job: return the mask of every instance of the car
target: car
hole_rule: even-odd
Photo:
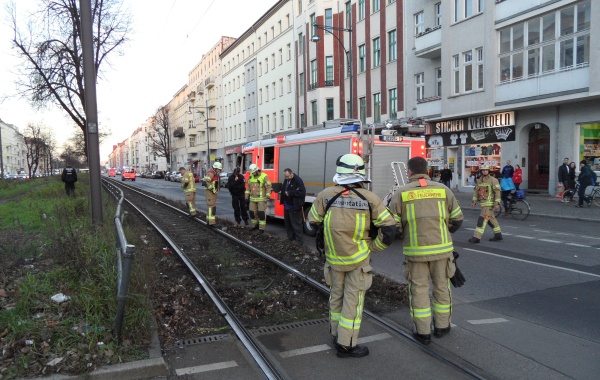
[[[143,178],[152,178],[152,172],[146,171],[148,172],[144,172],[141,176]]]
[[[11,180],[15,180],[18,179],[18,174],[14,174],[15,173],[11,174],[8,174],[6,178]]]
[[[29,176],[27,174],[23,173],[19,174],[17,176],[18,181],[19,180],[24,180],[29,179]]]
[[[228,180],[229,178],[233,173],[229,172],[221,172],[219,175],[219,183],[220,187],[225,188],[227,187]]]
[[[181,173],[177,172],[173,172],[175,173],[171,175],[171,181],[174,182],[181,182]]]
[[[124,171],[123,172],[121,177],[122,181],[125,181],[127,179],[134,181],[136,180],[136,170],[132,168]]]
[[[117,176],[122,175],[122,172],[119,170],[117,170],[116,173]]]
[[[167,181],[171,181],[171,178],[170,178],[172,174],[172,172],[168,171],[166,171],[164,176],[164,180]]]
[[[108,170],[108,177],[116,177],[117,173],[116,175],[117,172],[115,168],[112,168]]]
[[[156,179],[163,179],[165,175],[163,171],[155,171],[154,173],[153,171],[151,178]]]

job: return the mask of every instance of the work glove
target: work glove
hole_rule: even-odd
[[[466,281],[465,277],[464,276],[460,270],[457,265],[457,259],[459,256],[458,252],[454,251],[453,252],[453,256],[456,269],[455,272],[454,276],[450,278],[450,280],[452,284],[455,288],[461,287]]]

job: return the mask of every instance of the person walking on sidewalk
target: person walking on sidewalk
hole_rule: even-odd
[[[520,166],[520,165],[517,164],[513,175],[513,182],[517,191],[520,190],[520,185],[522,182],[522,170]]]
[[[558,171],[558,179],[559,185],[562,185],[564,189],[563,191],[565,191],[569,189],[569,180],[571,168],[569,164],[569,158],[564,158],[563,163],[559,168]],[[573,175],[574,177],[574,172]]]
[[[578,177],[579,185],[579,189],[578,193],[579,199],[578,204],[574,207],[583,207],[584,200],[587,202],[588,206],[591,204],[591,200],[585,196],[586,188],[589,186],[593,186],[597,180],[596,175],[588,164],[586,160],[582,160],[580,163],[580,173]]]
[[[500,185],[497,179],[489,175],[489,165],[482,165],[480,168],[481,176],[476,182],[471,207],[475,207],[476,202],[479,201],[481,206],[481,213],[478,219],[476,228],[473,236],[469,240],[470,243],[479,243],[482,236],[488,223],[493,230],[494,235],[489,241],[498,241],[503,240],[499,224],[494,215],[494,210],[500,208]]]
[[[284,221],[288,240],[294,241],[301,246],[303,243],[303,229],[304,213],[303,208],[305,200],[306,190],[302,179],[289,168],[285,168],[284,171],[285,180],[282,187],[280,195],[280,202],[284,207]]]
[[[196,191],[195,182],[194,176],[192,172],[188,170],[184,167],[180,167],[181,179],[181,186],[183,190],[190,217],[194,217],[196,215],[195,202]]]
[[[453,176],[452,177],[452,172],[449,168],[447,164],[446,166],[445,164],[444,169],[441,170],[440,175],[440,179],[441,181],[446,187],[451,188],[451,183]]]
[[[458,202],[453,193],[446,187],[430,179],[427,173],[427,161],[421,157],[414,157],[408,160],[408,169],[409,183],[396,191],[389,208],[395,218],[400,233],[405,232],[403,236],[403,253],[405,257],[405,273],[410,294],[409,298],[411,315],[416,331],[413,335],[422,344],[430,344],[432,315],[433,313],[434,336],[440,338],[450,331],[450,321],[452,306],[452,299],[449,284],[456,270],[453,253],[454,249],[451,234],[461,227],[463,220],[463,214]],[[433,285],[433,303],[429,296],[430,281]]]
[[[233,173],[228,179],[227,187],[231,195],[232,201],[232,205],[234,212],[234,217],[238,226],[240,225],[243,219],[245,226],[249,225],[249,218],[246,205],[245,196],[245,187],[246,183],[245,178],[241,175],[241,171],[239,167],[236,167],[233,172]]]

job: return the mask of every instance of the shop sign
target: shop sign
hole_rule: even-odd
[[[440,167],[445,165],[445,161],[442,159],[427,159],[428,165],[432,167],[437,166],[435,167]]]
[[[236,146],[238,147],[230,148],[226,148],[225,150],[225,154],[227,155],[231,154],[240,153],[242,152],[242,147],[240,146]]]
[[[485,115],[475,116],[467,118],[442,121],[429,124],[427,129],[426,140],[428,148],[465,145],[470,144],[480,144],[510,141],[515,141],[515,120],[513,111]]]

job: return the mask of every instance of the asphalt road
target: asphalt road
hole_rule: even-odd
[[[452,237],[461,256],[457,263],[467,278],[465,286],[453,290],[453,332],[443,339],[435,340],[436,344],[501,378],[545,379],[554,378],[596,379],[600,370],[600,246],[599,224],[575,220],[566,220],[532,215],[525,221],[517,221],[510,218],[499,217],[504,237],[502,242],[490,242],[491,230],[487,230],[480,244],[471,244],[466,241],[472,236],[478,215],[477,211],[465,210],[464,226]],[[403,257],[399,240],[386,251],[372,256],[374,270],[399,281],[404,281],[402,274]],[[139,178],[133,185],[175,200],[183,201],[183,194],[178,183]],[[218,197],[217,216],[234,220],[228,191],[223,188]],[[407,309],[390,317],[410,329],[411,324]],[[267,230],[284,236],[283,222],[269,220]],[[198,187],[197,200],[198,209],[206,211],[202,187]],[[312,245],[312,239],[307,239],[306,244]]]

